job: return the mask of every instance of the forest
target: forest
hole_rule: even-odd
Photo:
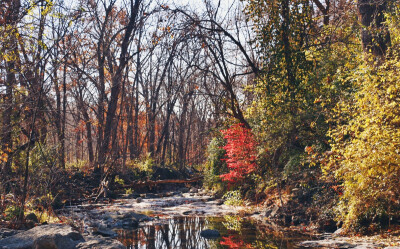
[[[232,205],[262,205],[268,214],[269,207],[276,205],[281,225],[312,225],[317,229],[334,230],[341,227],[348,233],[369,233],[398,230],[400,211],[400,2],[392,0],[220,0],[184,1],[150,0],[0,0],[0,227],[24,227],[29,212],[46,213],[48,221],[56,219],[56,210],[74,201],[94,201],[117,198],[122,193],[130,194],[144,190],[157,191],[158,184],[169,183],[180,185],[195,182]]]

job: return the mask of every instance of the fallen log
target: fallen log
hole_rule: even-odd
[[[124,185],[123,184],[123,188],[134,188],[149,187],[153,187],[157,185],[162,184],[179,183],[177,184],[186,183],[192,183],[197,182],[203,179],[203,176],[199,176],[201,177],[197,177],[189,179],[170,179],[160,180],[152,181],[154,180],[142,181],[137,181],[130,184]]]

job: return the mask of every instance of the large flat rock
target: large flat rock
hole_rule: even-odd
[[[56,249],[60,248],[67,249],[75,249],[77,244],[84,241],[84,239],[81,234],[75,231],[71,227],[67,225],[57,224],[50,224],[36,227],[29,230],[25,231],[19,233],[1,240],[0,241],[0,249]]]

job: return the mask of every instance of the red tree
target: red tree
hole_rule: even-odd
[[[235,124],[226,130],[220,131],[224,134],[224,138],[227,140],[227,144],[223,147],[226,151],[226,157],[228,158],[222,159],[227,161],[227,166],[230,170],[230,172],[226,174],[220,175],[220,176],[224,181],[228,181],[232,183],[236,182],[244,178],[248,174],[256,170],[256,165],[255,161],[257,156],[256,145],[257,145],[253,134],[250,129],[246,128],[243,124]]]

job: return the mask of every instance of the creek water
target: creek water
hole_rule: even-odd
[[[296,243],[307,238],[303,236],[292,234],[284,234],[275,232],[251,219],[246,219],[233,215],[224,215],[226,216],[213,217],[179,216],[163,219],[159,219],[151,224],[147,224],[134,230],[118,230],[118,239],[129,249],[188,249],[223,248],[277,248],[288,249],[295,248]],[[215,229],[219,231],[221,235],[218,239],[206,239],[200,236],[200,232],[206,229]]]
[[[243,206],[235,207],[222,204],[220,200],[201,192],[199,193],[182,193],[172,194],[162,198],[148,194],[142,198],[120,199],[108,204],[91,204],[70,208],[65,215],[78,222],[84,220],[83,231],[100,230],[106,234],[117,232],[117,239],[129,249],[192,249],[215,248],[273,248],[288,249],[295,248],[298,242],[311,239],[310,237],[292,232],[287,232],[263,221],[262,207],[249,209]],[[129,228],[115,224],[124,224],[126,215],[132,212],[144,214],[153,218],[140,222],[139,227],[135,226]],[[219,231],[221,236],[216,239],[206,239],[200,236],[201,230],[212,229]]]

